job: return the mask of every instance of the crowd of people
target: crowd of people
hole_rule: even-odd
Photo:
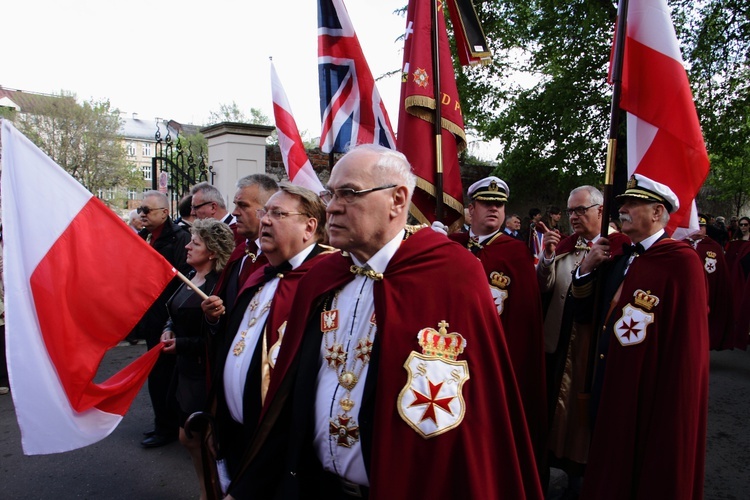
[[[583,185],[570,192],[565,208],[533,209],[525,220],[505,209],[511,198],[508,184],[493,175],[470,185],[464,223],[455,234],[439,224],[430,227],[410,224],[408,211],[417,180],[402,153],[368,144],[352,149],[335,164],[324,192],[317,193],[258,174],[239,179],[231,214],[217,189],[204,182],[192,188],[179,224],[170,220],[167,196],[155,191],[146,192],[132,224],[139,234],[209,297],[204,299],[178,280],[165,290],[131,335],[165,347],[147,382],[155,418],[141,445],[152,449],[178,439],[189,451],[202,486],[200,498],[543,498],[552,466],[568,474],[567,498],[702,498],[706,432],[709,349],[746,349],[749,324],[738,312],[750,310],[748,217],[726,228],[727,242],[712,241],[708,217],[701,216],[701,231],[682,242],[670,238],[664,230],[680,203],[669,187],[636,173],[621,196],[615,227],[601,235],[604,199],[598,188]]]

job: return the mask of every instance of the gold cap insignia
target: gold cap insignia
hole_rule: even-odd
[[[642,307],[647,310],[651,310],[651,309],[659,304],[659,297],[650,294],[650,291],[644,291],[639,289],[634,292],[635,301],[634,299],[635,304]]]
[[[502,289],[506,289],[510,285],[511,281],[510,277],[505,275],[500,272],[494,271],[489,275],[490,281],[492,286]]]
[[[466,345],[466,340],[458,333],[447,333],[447,327],[450,325],[444,320],[438,324],[439,332],[431,328],[426,328],[420,331],[418,335],[418,342],[422,349],[423,354],[427,356],[433,356],[448,359],[454,361],[463,352]]]

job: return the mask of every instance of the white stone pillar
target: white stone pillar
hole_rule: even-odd
[[[271,126],[225,122],[202,128],[201,132],[206,138],[208,142],[208,156],[210,169],[207,180],[214,185],[223,195],[229,211],[233,209],[232,201],[236,190],[236,183],[238,179],[247,175],[258,173],[266,173],[266,140],[276,128]]]

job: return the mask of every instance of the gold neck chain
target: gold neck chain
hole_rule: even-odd
[[[257,322],[262,315],[269,310],[273,299],[272,296],[262,307],[258,313],[250,318],[244,330],[240,332],[240,340],[235,345],[233,349],[233,353],[236,357],[242,354],[246,347],[245,337],[249,331]],[[256,293],[247,308],[252,312],[258,308],[260,295],[264,287],[262,285]]]
[[[356,386],[359,381],[365,367],[370,361],[373,346],[372,337],[373,330],[376,326],[376,319],[374,311],[370,319],[367,334],[357,340],[357,344],[353,351],[354,355],[349,363],[349,346],[352,340],[350,335],[347,347],[345,350],[342,340],[338,338],[339,322],[339,313],[337,306],[340,289],[333,297],[330,310],[325,307],[321,315],[321,331],[324,335],[326,352],[325,357],[328,367],[338,373],[338,384],[345,389],[344,395],[339,400],[339,406],[344,411],[329,421],[329,434],[336,437],[337,446],[349,448],[359,440],[359,428],[354,419],[349,414],[356,404],[351,398],[351,392]]]

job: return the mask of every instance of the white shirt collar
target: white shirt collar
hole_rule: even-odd
[[[397,235],[373,255],[366,263],[374,271],[380,273],[384,272],[389,262],[395,254],[404,238],[405,230],[401,229]],[[354,257],[354,255],[351,255],[352,259],[356,265],[363,266],[364,264]]]
[[[640,242],[644,249],[644,251],[648,250],[664,233],[664,229],[661,229],[655,233],[647,238]]]
[[[289,259],[289,263],[290,263],[293,269],[295,269],[301,265],[306,259],[313,249],[315,245],[315,243],[309,245],[297,254]]]

